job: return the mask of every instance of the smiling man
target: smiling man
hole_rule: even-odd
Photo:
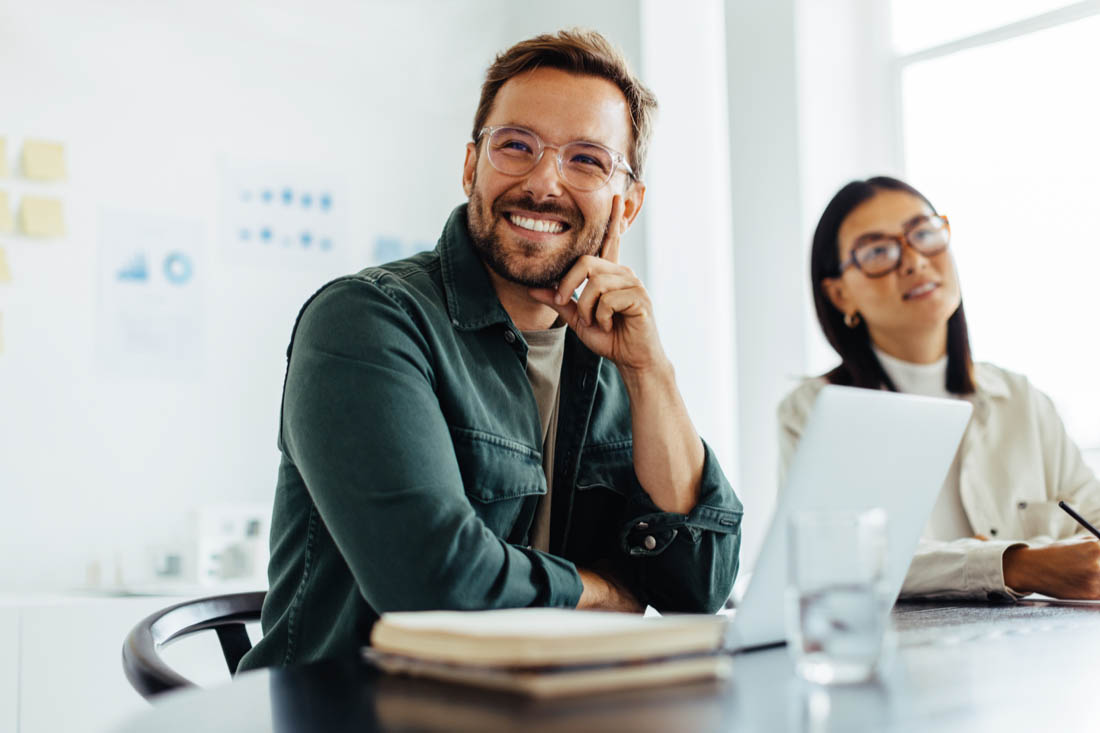
[[[609,43],[595,32],[571,31],[529,39],[500,54],[487,72],[462,173],[468,203],[454,210],[435,250],[333,281],[306,302],[293,332],[283,398],[280,440],[282,455],[272,524],[270,588],[263,610],[264,635],[240,668],[300,663],[357,651],[381,612],[401,610],[550,606],[629,611],[716,612],[728,595],[738,567],[742,506],[690,421],[656,330],[650,299],[636,274],[619,263],[620,238],[639,215],[645,192],[641,177],[656,102]]]

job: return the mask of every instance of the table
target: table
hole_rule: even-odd
[[[250,672],[219,688],[172,693],[150,710],[117,729],[117,733],[160,732],[276,731],[280,733],[402,730],[643,731],[925,731],[1100,730],[1093,695],[1100,693],[1100,604],[1028,601],[1016,604],[899,602],[892,615],[898,645],[879,682],[847,687],[821,688],[795,680],[784,647],[737,654],[732,680],[561,701],[541,702],[436,682],[388,676],[358,660],[333,660],[304,667]]]

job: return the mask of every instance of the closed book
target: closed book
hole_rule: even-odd
[[[540,697],[586,694],[728,676],[732,659],[722,651],[728,623],[723,617],[691,615],[645,618],[632,614],[540,608],[463,612],[427,611],[384,614],[372,630],[371,645],[363,654],[388,672],[428,677]]]

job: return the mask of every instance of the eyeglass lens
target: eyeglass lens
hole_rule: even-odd
[[[883,275],[895,269],[901,261],[902,247],[897,238],[880,235],[862,241],[857,244],[853,254],[861,270],[869,276]],[[950,235],[945,220],[935,215],[924,220],[906,232],[906,240],[913,249],[926,256],[936,255],[945,250],[949,243]]]
[[[608,150],[596,145],[582,142],[572,142],[559,148],[561,174],[566,183],[580,190],[594,190],[606,184],[614,171],[615,162]],[[531,171],[538,163],[544,146],[535,134],[516,128],[500,128],[492,132],[487,143],[488,156],[491,163],[500,172],[510,175],[523,175]]]

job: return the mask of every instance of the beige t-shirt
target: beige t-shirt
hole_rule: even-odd
[[[558,412],[560,397],[560,378],[563,359],[566,329],[564,323],[559,323],[550,329],[541,331],[524,331],[523,335],[528,345],[527,362],[527,373],[538,408],[542,430],[543,450],[543,464],[547,485],[547,493],[538,503],[529,542],[533,548],[543,551],[549,551],[552,483]]]

